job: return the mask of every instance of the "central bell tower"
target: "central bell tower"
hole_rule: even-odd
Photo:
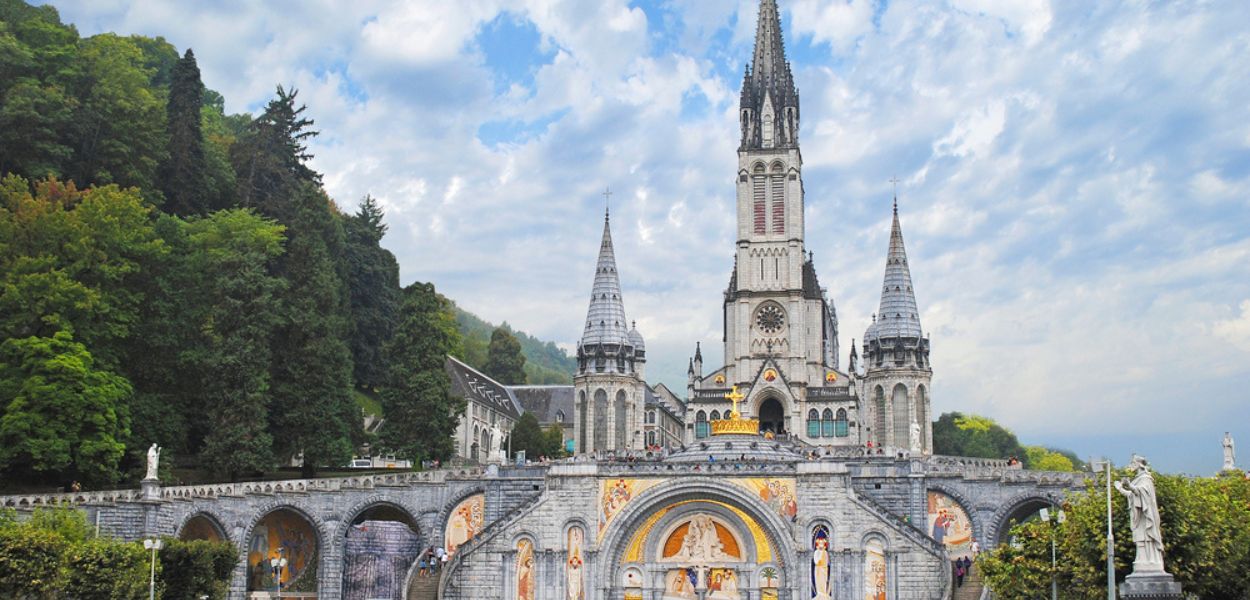
[[[838,373],[837,317],[816,276],[811,255],[805,250],[804,193],[799,135],[799,96],[785,51],[776,0],[761,0],[752,59],[744,72],[740,101],[740,139],[735,180],[737,223],[734,269],[724,296],[724,366],[704,377],[698,354],[692,363],[689,386],[693,406],[704,405],[704,412],[695,407],[693,437],[700,438],[699,414],[705,413],[708,420],[723,414],[728,405],[722,398],[734,384],[746,393],[742,416],[759,419],[761,431],[807,436],[810,409],[817,409],[819,422],[826,407],[832,416],[837,408],[825,401],[836,398],[852,406],[846,377]],[[808,396],[821,399],[821,406],[808,406]],[[835,385],[841,389],[810,393],[813,388],[828,388]],[[841,423],[854,418],[844,410]],[[851,442],[847,440],[820,440],[825,443]],[[814,437],[823,437],[818,427]]]

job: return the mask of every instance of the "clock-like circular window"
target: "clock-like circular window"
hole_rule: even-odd
[[[782,309],[778,306],[774,304],[766,304],[757,311],[755,320],[757,325],[761,331],[767,334],[774,334],[782,330],[785,324],[785,315]]]

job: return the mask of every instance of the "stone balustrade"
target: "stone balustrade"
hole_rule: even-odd
[[[304,493],[334,491],[350,489],[371,489],[379,487],[397,487],[431,483],[442,483],[450,479],[479,479],[483,473],[482,468],[459,468],[415,472],[403,471],[342,477],[223,483],[160,487],[160,500],[187,500],[199,498],[232,497],[286,493]],[[26,510],[44,506],[103,504],[140,501],[143,497],[140,488],[83,492],[12,495],[0,496],[0,507]]]

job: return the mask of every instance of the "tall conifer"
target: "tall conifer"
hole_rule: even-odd
[[[205,213],[208,208],[208,193],[203,136],[201,126],[201,107],[205,90],[193,52],[189,48],[173,68],[166,111],[168,140],[167,155],[161,165],[159,176],[161,189],[165,196],[165,211],[182,216]]]
[[[351,302],[351,316],[354,324],[350,341],[354,364],[354,377],[357,385],[372,389],[384,385],[387,368],[382,346],[392,336],[402,295],[398,277],[398,264],[394,255],[379,244],[386,231],[381,206],[370,196],[365,196],[356,214],[345,219],[347,242],[348,285]]]

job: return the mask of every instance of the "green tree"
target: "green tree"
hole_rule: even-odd
[[[53,532],[13,523],[0,524],[0,597],[47,600],[55,598],[55,583],[60,575],[60,558],[67,544],[63,538]]]
[[[350,327],[346,287],[336,259],[344,254],[344,236],[341,222],[333,213],[332,202],[320,188],[306,181],[295,188],[287,230],[288,240],[285,254],[279,264],[280,273],[288,284],[281,296],[281,324],[272,339],[271,374],[271,430],[280,459],[302,452],[305,476],[312,476],[320,465],[343,465],[351,458],[354,442],[363,438],[362,417],[352,394],[352,360],[346,337]]]
[[[156,171],[165,147],[165,120],[162,102],[150,84],[152,69],[145,66],[146,58],[141,48],[132,40],[112,34],[101,34],[81,41],[78,61],[80,68],[67,86],[78,100],[78,106],[74,113],[74,157],[66,172],[80,185],[116,183],[126,187],[133,186],[147,193],[156,192]]]
[[[201,109],[205,90],[193,52],[189,48],[173,67],[166,110],[166,126],[167,140],[166,153],[160,169],[160,186],[165,198],[164,210],[173,214],[181,215],[202,214],[209,206],[207,179]]]
[[[194,219],[185,225],[187,249],[184,272],[190,278],[185,287],[194,300],[183,315],[199,337],[183,351],[182,361],[195,376],[196,421],[205,425],[201,462],[206,467],[235,481],[241,473],[264,470],[272,465],[272,438],[268,430],[270,366],[270,342],[279,318],[278,298],[286,283],[270,272],[281,253],[284,228],[247,210],[238,209],[218,212],[204,218]]]
[[[86,600],[141,600],[148,597],[150,558],[141,544],[134,542],[128,543],[107,539],[90,539],[68,547],[62,557],[62,575],[59,586],[65,597]],[[161,576],[159,561],[157,567],[157,577]]]
[[[486,363],[483,370],[486,375],[505,385],[522,385],[526,383],[526,375],[524,369],[526,359],[523,355],[519,341],[512,334],[509,328],[505,324],[494,330],[491,336]]]
[[[1023,460],[1024,450],[1013,433],[988,418],[976,415],[966,415],[956,412],[950,412],[940,416],[933,426],[934,454],[983,458],[1004,459],[1015,457]]]
[[[9,338],[0,344],[0,398],[5,404],[0,423],[0,468],[21,478],[35,477],[60,480],[79,479],[92,483],[106,483],[116,480],[119,461],[123,453],[128,424],[126,404],[132,390],[125,378],[96,368],[91,354],[65,330],[50,337]]]
[[[307,141],[319,133],[312,128],[314,121],[303,116],[306,105],[295,106],[298,90],[287,91],[278,85],[275,98],[269,102],[261,116],[252,122],[240,140],[233,148],[232,157],[238,185],[237,198],[243,207],[255,207],[264,215],[274,218],[285,224],[291,219],[293,210],[288,189],[303,182],[319,184],[322,177],[305,164],[312,156],[307,149]]]
[[[567,453],[564,438],[564,429],[558,424],[553,424],[548,427],[544,433],[546,437],[546,443],[544,456],[551,458],[564,457]]]
[[[514,453],[524,451],[528,459],[536,459],[542,456],[547,456],[549,451],[549,441],[534,414],[528,411],[523,413],[513,427],[509,435],[511,449]]]
[[[164,538],[162,550],[158,553],[162,583],[164,590],[162,597],[170,599],[198,599],[223,600],[228,596],[230,578],[239,558],[237,549],[231,543],[202,540],[185,541],[173,538]]]
[[[351,303],[350,313],[353,321],[350,343],[353,359],[355,384],[370,389],[376,389],[385,383],[387,371],[383,346],[392,335],[398,315],[401,294],[398,263],[393,254],[379,245],[388,228],[383,222],[383,211],[374,198],[365,195],[356,214],[345,218],[347,279]]]
[[[1250,573],[1243,567],[1250,562],[1250,531],[1244,525],[1250,517],[1250,482],[1240,473],[1214,478],[1195,478],[1155,474],[1167,569],[1182,583],[1187,593],[1199,598],[1250,598]],[[1050,546],[1052,531],[1055,536],[1058,568],[1055,573],[1062,599],[1103,598],[1106,584],[1106,482],[1092,482],[1085,491],[1069,495],[1063,504],[1067,520],[1056,526],[1033,519],[1010,529],[1012,544],[1002,544],[978,558],[978,566],[996,597],[1008,600],[1038,598],[1038,591],[1049,587],[1051,575]],[[1135,553],[1125,500],[1120,493],[1112,491],[1116,582],[1121,582],[1129,574]],[[1115,477],[1130,476],[1125,471]]]
[[[459,353],[460,337],[450,303],[435,291],[433,284],[416,282],[404,288],[399,322],[394,335],[385,348],[388,359],[388,379],[380,394],[386,419],[380,430],[380,442],[385,448],[395,451],[397,455],[417,461],[429,459],[445,460],[453,453],[452,437],[465,407],[464,399],[450,394],[450,383],[443,365],[447,355]]]
[[[1069,472],[1078,469],[1074,461],[1063,453],[1040,446],[1026,446],[1024,462],[1027,468],[1034,470],[1053,471],[1064,471]]]

